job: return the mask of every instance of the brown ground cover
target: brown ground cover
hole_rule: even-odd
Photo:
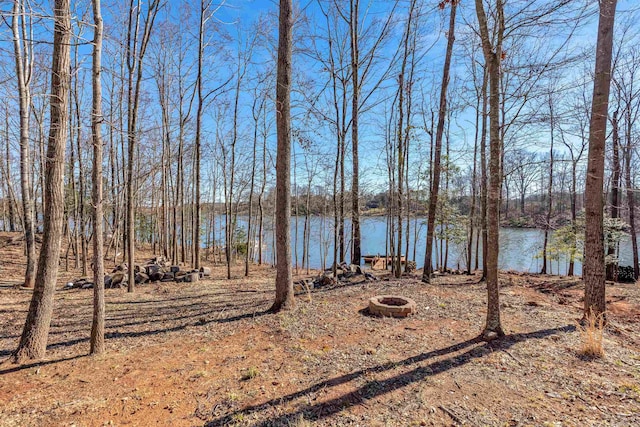
[[[88,290],[58,291],[46,360],[25,365],[0,364],[0,426],[47,426],[158,425],[183,426],[331,426],[492,425],[640,426],[640,314],[638,285],[609,285],[609,325],[605,332],[605,359],[587,360],[578,355],[580,336],[575,326],[581,314],[582,283],[575,279],[507,273],[502,275],[501,297],[503,324],[509,336],[489,344],[477,340],[485,316],[485,291],[477,276],[444,276],[429,285],[420,284],[418,275],[397,280],[384,277],[375,282],[354,281],[346,285],[299,295],[295,310],[279,314],[267,314],[273,295],[274,269],[256,266],[246,279],[239,265],[232,280],[225,280],[223,267],[214,267],[213,278],[195,283],[141,285],[133,295],[119,289],[107,290],[107,353],[99,357],[88,357],[92,292]],[[6,358],[17,345],[31,293],[14,287],[23,272],[20,246],[0,247],[0,358]],[[405,319],[375,318],[362,313],[371,295],[401,294],[417,301],[417,313]],[[60,287],[79,273],[61,271]]]

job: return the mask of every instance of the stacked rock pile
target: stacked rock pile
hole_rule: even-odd
[[[162,257],[155,257],[147,261],[144,265],[134,264],[134,270],[135,284],[140,285],[152,282],[161,282],[188,283],[197,282],[200,278],[211,276],[211,268],[207,267],[202,267],[198,269],[183,270],[180,266],[172,264]],[[104,282],[106,288],[117,288],[126,287],[128,280],[128,275],[129,269],[127,264],[123,263],[115,267],[110,274],[105,275]],[[93,289],[94,283],[86,278],[81,278],[65,284],[64,289]]]

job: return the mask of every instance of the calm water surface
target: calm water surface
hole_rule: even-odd
[[[514,270],[524,272],[539,272],[542,265],[540,255],[544,240],[544,232],[538,229],[500,228],[500,245],[499,268],[505,270]],[[333,258],[333,218],[317,217],[310,217],[310,239],[309,266],[314,268],[329,267]],[[386,254],[387,223],[385,217],[361,217],[362,254]],[[416,261],[419,269],[424,265],[426,229],[426,219],[417,219],[417,240],[414,232],[416,223],[412,218],[408,258]],[[291,222],[292,252],[295,259],[297,251],[298,264],[302,266],[304,217],[293,218]],[[466,247],[450,244],[447,267],[454,269],[466,267]],[[263,242],[263,261],[273,262],[273,231],[272,222],[269,218],[265,223],[266,236]],[[630,239],[626,237],[620,244],[620,265],[630,265],[632,261],[632,251]],[[566,274],[569,261],[562,259],[552,261],[550,271],[554,274]],[[216,220],[216,243],[224,246],[224,216],[218,216]],[[246,218],[239,217],[238,226],[246,230],[247,226]],[[581,274],[581,262],[576,262],[574,270],[575,274]],[[349,237],[351,224],[347,219],[344,233]],[[439,253],[439,244],[434,257],[434,263]],[[350,241],[348,241],[347,254],[350,249]],[[475,262],[475,250],[471,258]],[[472,269],[476,263],[472,262]],[[254,243],[257,251],[257,242]],[[480,253],[480,265],[482,260]]]

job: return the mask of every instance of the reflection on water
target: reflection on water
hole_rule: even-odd
[[[499,268],[505,270],[513,270],[525,272],[540,272],[542,264],[540,256],[544,239],[544,231],[537,229],[500,228],[500,245]],[[316,217],[310,217],[310,236],[309,265],[313,268],[321,268],[324,260],[326,266],[331,265],[333,254],[333,218]],[[362,254],[385,254],[387,228],[386,217],[361,217]],[[409,240],[409,248],[408,259],[416,261],[418,268],[423,267],[425,254],[426,218],[411,221],[411,233]],[[302,266],[304,217],[297,218],[293,217],[291,222],[292,256],[296,256],[296,240],[298,264]],[[464,245],[449,244],[448,268],[466,268],[466,249]],[[273,229],[272,220],[265,218],[265,237],[263,241],[263,260],[273,263]],[[627,238],[620,243],[620,265],[631,265],[632,259],[631,239]],[[566,274],[568,267],[568,259],[552,260],[548,268],[552,274]],[[218,245],[224,245],[224,216],[217,216],[216,221],[216,240]],[[347,255],[350,250],[350,221],[346,220],[345,233],[347,237]],[[238,226],[247,229],[246,217],[238,217]],[[575,275],[581,275],[581,262],[576,262],[574,269]],[[434,262],[439,255],[440,245],[435,245]],[[472,269],[475,265],[475,243],[472,254]],[[482,265],[482,254],[478,260]],[[418,228],[417,239],[415,232]]]

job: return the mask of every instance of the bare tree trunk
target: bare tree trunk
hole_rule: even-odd
[[[476,11],[479,25],[485,61],[489,78],[490,157],[489,164],[489,171],[490,179],[487,197],[487,251],[483,254],[486,259],[487,305],[487,315],[485,328],[482,334],[483,339],[488,340],[494,339],[504,335],[500,319],[499,288],[498,275],[499,229],[500,187],[502,182],[501,166],[500,109],[500,91],[502,44],[504,32],[504,21],[503,0],[496,0],[496,30],[495,47],[489,34],[487,19],[482,0],[475,0]]]
[[[387,231],[385,241],[385,259],[384,266],[386,270],[391,265],[392,274],[396,265],[387,261],[394,259],[395,249],[395,216],[397,201],[395,194],[396,187],[395,178],[395,161],[397,145],[394,142],[394,136],[396,132],[393,130],[394,122],[394,116],[392,112],[388,118],[388,122],[385,126],[385,150],[387,159],[388,187],[388,194],[387,219],[386,223],[387,227]],[[395,109],[395,100],[391,110]]]
[[[261,99],[259,105],[257,97],[254,100],[252,112],[254,121],[254,129],[252,153],[251,174],[250,182],[249,203],[247,238],[246,242],[247,248],[245,256],[245,276],[249,276],[249,269],[251,254],[250,248],[255,239],[252,238],[253,226],[253,204],[254,194],[257,157],[258,127],[264,104],[265,98]]]
[[[403,227],[404,201],[405,186],[404,182],[405,176],[406,155],[407,155],[404,121],[406,117],[407,122],[406,127],[409,128],[410,113],[409,115],[410,95],[410,91],[411,81],[405,83],[405,76],[408,60],[411,53],[410,44],[410,40],[412,29],[412,24],[414,17],[414,11],[416,7],[416,1],[412,0],[409,5],[407,21],[402,43],[403,47],[403,53],[400,71],[398,79],[398,105],[397,152],[397,173],[396,200],[397,230],[396,253],[395,258],[391,258],[393,265],[394,277],[400,277],[402,272]],[[407,106],[405,109],[405,95],[407,95]]]
[[[482,99],[483,108],[482,113],[482,122],[480,144],[480,195],[480,221],[482,249],[482,280],[486,280],[487,264],[487,228],[487,169],[486,150],[487,132],[488,110],[488,80],[489,78],[487,65],[485,64],[483,72]]]
[[[442,265],[445,272],[448,268],[449,242],[449,235],[448,230],[451,224],[450,223],[449,218],[444,215],[442,216],[446,222],[445,226],[447,231],[445,234],[444,243],[445,244],[444,251],[444,259]],[[451,110],[449,110],[447,120],[447,126],[445,134],[446,142],[446,152],[447,164],[450,158],[450,114]],[[446,166],[445,175],[445,205],[447,204],[450,197],[449,190],[450,168]],[[441,249],[442,247],[442,241],[441,243]]]
[[[395,192],[397,223],[397,239],[394,251],[396,255],[390,259],[393,266],[394,277],[399,278],[402,272],[401,255],[402,248],[403,230],[402,222],[403,214],[403,197],[404,189],[403,185],[404,175],[404,153],[405,155],[403,133],[405,113],[404,106],[405,85],[404,81],[407,58],[408,43],[412,14],[415,1],[410,2],[410,9],[406,31],[404,38],[404,52],[402,64],[398,80],[398,127],[396,135],[397,141],[397,184]]]
[[[103,206],[102,163],[103,151],[101,125],[103,120],[102,111],[101,63],[103,31],[103,22],[101,12],[101,0],[92,0],[94,19],[94,39],[92,72],[93,100],[93,108],[91,120],[93,147],[92,194],[92,201],[94,206],[93,215],[93,273],[94,279],[93,321],[92,321],[90,353],[95,354],[104,353],[105,305],[104,287],[103,224]]]
[[[310,233],[311,229],[310,218],[310,200],[311,194],[312,174],[307,163],[307,170],[309,174],[307,182],[307,191],[305,205],[305,215],[303,237],[303,266],[307,265],[306,266],[306,274],[309,274],[310,266],[309,267]]]
[[[277,149],[276,170],[276,231],[277,260],[276,293],[275,300],[271,308],[274,312],[291,308],[294,304],[291,264],[290,229],[291,202],[290,191],[291,130],[290,125],[290,103],[293,17],[292,12],[292,0],[280,0],[279,17],[279,31],[276,100]]]
[[[477,188],[477,155],[478,149],[479,129],[480,115],[481,93],[477,93],[475,125],[475,131],[472,173],[471,182],[471,194],[469,220],[469,226],[467,246],[467,274],[471,274],[472,268],[472,256],[473,242],[474,228]],[[477,254],[478,246],[476,243],[476,260],[477,258]],[[475,80],[475,65],[474,67],[474,82]],[[476,269],[477,267],[477,260],[476,262]]]
[[[299,203],[297,179],[296,172],[297,174],[297,157],[295,154],[293,157],[293,171],[294,193],[294,225],[293,223],[294,233],[293,240],[294,244],[293,255],[295,272],[296,276],[299,272],[298,251],[298,231]]]
[[[53,309],[53,298],[57,277],[63,227],[64,201],[64,171],[65,145],[67,134],[68,106],[70,79],[70,45],[71,33],[70,0],[55,0],[54,15],[55,28],[54,33],[50,106],[50,128],[48,144],[45,193],[44,232],[34,289],[28,313],[19,345],[12,359],[17,363],[21,363],[28,359],[39,359],[44,357]]]
[[[625,184],[629,214],[629,221],[632,246],[633,258],[634,278],[637,280],[640,274],[639,268],[638,249],[638,245],[635,221],[635,193],[632,180],[631,173],[632,144],[631,139],[631,128],[630,111],[628,113],[626,144],[626,148],[624,152],[625,170]]]
[[[338,227],[339,249],[339,259],[340,263],[345,262],[346,245],[345,240],[345,149],[346,143],[344,135],[341,139],[340,152],[340,163],[339,167],[340,181],[340,189],[338,199],[339,203],[338,208],[339,222]],[[342,111],[346,111],[344,107]],[[344,102],[346,103],[346,98]]]
[[[135,287],[135,274],[134,270],[135,260],[135,228],[134,173],[135,157],[137,142],[137,118],[142,78],[143,60],[149,40],[154,21],[159,7],[159,0],[151,0],[147,8],[147,15],[144,20],[144,28],[139,44],[138,40],[138,30],[140,22],[140,2],[134,6],[135,0],[130,0],[127,39],[127,47],[128,88],[127,101],[128,113],[127,126],[128,158],[126,188],[126,199],[127,215],[126,219],[127,231],[127,257],[129,265],[128,278],[128,292],[133,292]]]
[[[612,156],[611,165],[612,171],[611,182],[610,217],[613,219],[619,218],[619,199],[621,174],[620,170],[619,139],[619,133],[618,110],[613,112],[611,121],[612,127]],[[610,261],[606,266],[606,280],[617,280],[617,262]],[[611,258],[615,256],[616,250],[616,244],[609,240],[607,247],[607,256]]]
[[[124,195],[118,197],[119,207],[119,216],[117,228],[123,230],[116,234],[116,245],[114,259],[114,263],[118,263],[119,245],[122,244],[122,261],[124,262],[128,253],[127,246],[127,237],[128,229],[127,220],[128,216],[127,197],[128,188],[127,185],[127,172],[126,147],[125,143],[127,139],[126,132],[118,132],[118,137],[120,158],[116,160],[119,164],[116,175],[118,183],[118,188],[125,188]],[[121,66],[120,75],[122,83],[119,89],[119,102],[117,103],[118,115],[118,129],[124,129],[124,118],[125,120],[124,107],[126,106],[125,97],[125,70],[126,58],[124,54],[121,58]]]
[[[46,158],[45,154],[46,148],[46,132],[43,118],[46,112],[47,103],[42,102],[39,111],[32,109],[33,113],[38,125],[37,130],[38,137],[37,138],[38,143],[39,163],[38,167],[39,171],[40,202],[40,208],[43,213],[44,209],[45,169]],[[37,205],[35,199],[33,204],[34,208],[34,223],[36,230],[38,227],[38,220]]]
[[[258,244],[259,248],[258,259],[258,264],[262,266],[263,260],[263,239],[264,217],[264,195],[266,187],[267,175],[267,134],[268,136],[266,121],[266,115],[263,115],[263,129],[262,160],[262,172],[263,174],[260,191],[258,198],[259,217],[258,234]]]
[[[87,263],[88,253],[85,224],[86,226],[84,204],[85,191],[84,184],[84,171],[82,153],[82,128],[81,123],[79,98],[78,77],[73,80],[73,88],[71,95],[74,101],[74,109],[76,125],[75,134],[78,164],[78,201],[76,214],[77,222],[74,226],[76,230],[76,235],[80,244],[79,249],[76,242],[76,267],[80,258],[80,254],[82,255],[81,264],[83,277],[87,275]],[[73,67],[78,69],[78,46],[76,45],[74,49],[74,62]],[[74,129],[70,129],[72,135]]]
[[[184,161],[184,150],[185,140],[184,142],[185,125],[188,115],[184,113],[183,102],[184,92],[182,88],[178,89],[180,94],[179,119],[178,152],[177,159],[177,170],[176,199],[177,213],[179,217],[179,248],[176,241],[176,256],[173,263],[185,262],[186,255],[185,252],[185,223],[184,216],[185,212],[184,195],[185,184]],[[178,71],[179,77],[179,86],[183,84],[182,79],[181,71]],[[177,228],[176,224],[173,226]]]
[[[171,239],[169,229],[169,224],[170,220],[169,209],[170,191],[169,187],[170,175],[170,132],[169,115],[167,106],[166,95],[167,88],[164,82],[164,76],[158,76],[158,88],[161,111],[162,133],[161,175],[161,214],[162,244],[162,255],[167,258],[170,256],[169,243]]]
[[[230,229],[231,227],[231,203],[229,185],[227,159],[226,149],[222,146],[223,165],[222,163],[223,183],[224,202],[225,222],[225,258],[227,275],[227,279],[231,279],[231,246],[232,246]]]
[[[583,268],[583,277],[585,284],[584,316],[595,315],[604,315],[606,309],[605,290],[605,270],[603,228],[603,189],[605,158],[605,145],[611,75],[611,68],[613,44],[613,30],[617,0],[601,0],[596,51],[596,59],[589,136],[589,145],[585,192],[586,229],[585,234],[585,262]]]
[[[241,85],[247,70],[247,65],[250,58],[251,52],[253,45],[247,47],[244,58],[240,50],[240,46],[237,56],[236,73],[235,78],[236,78],[234,94],[233,121],[232,137],[230,150],[231,150],[229,167],[230,173],[228,195],[228,207],[226,215],[227,251],[226,250],[227,262],[227,278],[231,279],[231,263],[233,259],[232,255],[234,250],[234,241],[237,222],[237,205],[234,213],[233,204],[234,189],[236,174],[236,148],[239,132],[238,128],[239,112],[239,105],[241,93]]]
[[[25,239],[26,251],[27,255],[24,287],[33,288],[35,282],[36,258],[34,218],[34,209],[31,197],[31,175],[30,171],[31,161],[30,157],[29,122],[31,95],[29,86],[32,72],[31,54],[28,41],[23,39],[21,32],[26,33],[25,12],[21,0],[14,0],[12,16],[12,27],[16,73],[18,85],[20,125],[20,168],[23,214],[23,231]]]
[[[71,95],[68,104],[70,107],[69,121],[68,125],[70,154],[68,165],[68,175],[67,177],[73,200],[72,213],[66,212],[65,218],[72,217],[73,221],[73,231],[71,231],[71,227],[68,225],[68,230],[69,236],[66,257],[67,264],[64,271],[68,271],[68,261],[69,251],[72,250],[74,257],[74,268],[78,269],[79,261],[78,252],[79,254],[78,229],[79,222],[78,215],[78,193],[76,189],[75,170],[75,151],[77,147],[73,142],[74,141],[73,134],[74,125],[73,120],[73,115],[71,111],[72,106]],[[72,74],[72,80],[74,78]]]
[[[176,264],[179,262],[178,239],[178,222],[179,194],[179,189],[181,186],[181,171],[178,165],[175,178],[176,182],[174,190],[172,196],[174,198],[173,202],[172,213],[172,254],[171,258],[173,263]],[[178,159],[181,156],[180,145],[179,143],[179,149],[177,155]],[[180,164],[180,159],[176,163]]]
[[[332,196],[334,212],[334,217],[333,262],[332,271],[335,278],[337,275],[337,267],[339,259],[339,231],[340,227],[339,222],[338,190],[339,168],[341,153],[341,140],[338,133],[338,140],[336,153],[335,168],[333,183],[333,196]]]
[[[401,133],[403,140],[403,156],[404,164],[403,168],[404,176],[404,185],[403,194],[405,194],[406,231],[405,246],[405,272],[409,255],[410,231],[410,214],[411,206],[409,174],[409,150],[412,132],[412,120],[413,92],[414,78],[416,67],[416,44],[418,23],[417,25],[414,18],[410,33],[411,40],[407,39],[409,44],[407,53],[410,58],[408,76],[406,83],[406,122]],[[415,13],[413,10],[419,6],[416,5],[411,6],[412,11],[412,15],[419,17],[420,13],[419,7]],[[398,253],[401,258],[402,252],[399,248]],[[403,263],[400,257],[400,265]]]
[[[15,232],[16,228],[15,226],[16,208],[16,197],[12,182],[10,150],[9,114],[5,106],[5,162],[4,179],[6,179],[8,200],[8,208],[9,232]]]
[[[448,85],[452,52],[455,39],[455,23],[457,4],[457,0],[451,2],[451,8],[449,26],[448,37],[442,81],[435,142],[435,146],[433,168],[433,178],[431,187],[427,225],[427,235],[424,267],[423,272],[422,281],[429,284],[433,268],[432,263],[433,239],[435,228],[435,220],[440,182],[442,142],[445,120],[447,116],[447,91]]]
[[[549,172],[549,177],[547,199],[547,209],[545,221],[545,227],[543,247],[542,258],[542,264],[541,274],[547,274],[547,250],[549,235],[552,210],[554,167],[554,140],[555,120],[552,96],[550,93],[549,98],[550,126],[550,149]],[[524,207],[524,190],[522,204]]]
[[[572,178],[570,199],[571,221],[573,234],[572,249],[571,254],[569,260],[568,273],[567,271],[568,276],[574,276],[575,257],[574,253],[577,245],[576,239],[577,229],[576,231],[577,209],[577,189],[576,191],[577,183],[577,162],[572,158]]]
[[[198,103],[196,113],[195,157],[194,160],[195,166],[194,195],[195,199],[193,233],[193,268],[200,269],[200,239],[201,217],[201,200],[200,195],[201,177],[201,138],[202,118],[204,105],[204,99],[202,89],[202,73],[204,50],[204,35],[207,7],[204,0],[200,1],[200,16],[198,38],[198,51],[196,87]]]
[[[351,73],[353,90],[352,97],[352,121],[351,125],[352,135],[352,164],[353,162],[351,197],[352,199],[352,256],[351,263],[357,265],[361,265],[361,243],[359,193],[359,163],[358,148],[359,140],[358,129],[360,84],[359,77],[359,26],[358,22],[359,14],[359,0],[350,0],[350,17],[349,21],[351,48]]]

